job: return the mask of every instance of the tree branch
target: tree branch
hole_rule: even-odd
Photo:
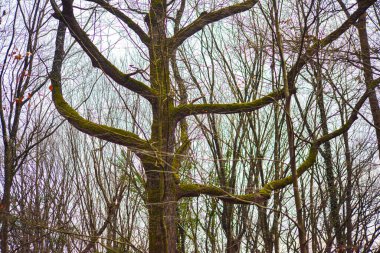
[[[261,203],[268,199],[268,198],[264,196],[259,192],[249,194],[241,195],[236,195],[229,193],[218,187],[209,185],[195,184],[180,184],[177,192],[178,196],[178,199],[185,197],[197,197],[201,195],[201,194],[210,196],[215,197],[226,202],[237,204],[246,204]]]
[[[273,191],[280,190],[293,183],[292,175],[291,175],[284,178],[272,181],[266,184],[259,190],[253,193],[241,195],[230,194],[219,187],[199,184],[180,184],[178,191],[178,199],[185,197],[196,197],[202,195],[200,194],[216,197],[227,202],[237,204],[248,204],[261,203],[266,200],[270,199]],[[371,93],[379,83],[379,79],[372,81],[365,93],[362,96],[355,105],[349,118],[345,124],[340,128],[315,140],[311,145],[307,158],[303,162],[297,169],[297,177],[299,177],[309,169],[315,163],[319,146],[326,142],[339,136],[348,131],[349,129],[358,117],[359,111]]]
[[[332,32],[324,38],[316,41],[313,45],[306,49],[306,52],[299,57],[296,62],[293,66],[288,72],[288,76],[289,88],[294,88],[295,84],[295,79],[299,72],[302,68],[311,58],[311,57],[321,49],[328,45],[337,39],[353,25],[356,21],[370,6],[376,2],[376,0],[362,0],[362,4],[358,8],[352,15],[348,17],[346,21],[338,28]]]
[[[64,53],[64,43],[66,27],[64,23],[61,20],[59,23],[56,40],[56,48],[54,56],[52,70],[49,76],[52,82],[53,89],[52,92],[52,99],[58,111],[69,123],[82,132],[95,137],[128,147],[140,156],[144,155],[144,151],[151,151],[148,141],[143,140],[136,134],[123,130],[114,128],[104,125],[94,123],[80,116],[78,112],[69,105],[63,98],[61,84],[61,72]]]
[[[131,29],[138,35],[140,39],[145,45],[149,46],[150,42],[150,40],[149,36],[145,33],[141,27],[130,18],[122,12],[119,9],[112,6],[107,2],[103,0],[87,0],[87,1],[96,3],[97,4],[101,6],[110,13],[115,16],[121,20]]]
[[[179,120],[187,116],[193,115],[204,114],[212,114],[210,113],[219,114],[231,114],[236,113],[251,112],[259,109],[274,102],[284,98],[285,94],[283,89],[275,91],[261,98],[255,100],[251,102],[243,103],[218,104],[194,104],[180,105],[174,108],[174,115],[177,120]],[[295,90],[292,91],[295,92]]]
[[[180,105],[174,109],[175,116],[180,119],[190,115],[205,114],[209,113],[226,114],[246,112],[250,112],[261,108],[266,105],[270,104],[275,101],[284,98],[284,93],[283,89],[278,91],[275,91],[261,98],[249,103],[223,104],[212,104]],[[319,40],[306,50],[306,52],[299,57],[296,62],[288,72],[288,81],[290,90],[295,91],[295,81],[296,77],[305,64],[311,59],[311,57],[321,49],[337,39],[341,35],[348,30],[351,25],[376,1],[374,0],[363,0],[363,2],[359,8],[338,28],[323,39]],[[231,6],[243,5],[247,6],[249,2],[253,5],[252,1],[246,1],[247,2]],[[227,7],[220,10],[203,16],[207,16],[211,14],[216,13],[225,9],[229,9],[231,7]],[[184,28],[178,32],[178,34],[183,33]],[[201,17],[192,24],[203,18]]]
[[[199,17],[189,25],[179,30],[170,40],[169,44],[173,50],[178,48],[185,40],[199,31],[204,27],[209,24],[213,23],[228,17],[248,10],[254,6],[259,0],[248,0],[241,3],[238,3],[218,10],[208,13],[204,14]]]
[[[112,78],[115,82],[128,89],[140,95],[148,100],[148,101],[153,102],[156,98],[156,92],[148,86],[141,82],[130,77],[130,75],[123,73],[106,58],[101,53],[88,37],[86,33],[80,27],[75,18],[73,13],[72,0],[62,0],[63,7],[63,11],[61,13],[54,0],[51,0],[51,3],[55,12],[55,16],[66,24],[71,34],[90,58],[92,63],[94,67],[101,69],[105,74]]]

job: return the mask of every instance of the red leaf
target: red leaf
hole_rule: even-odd
[[[16,55],[13,57],[17,60],[20,60],[24,57],[20,54]]]

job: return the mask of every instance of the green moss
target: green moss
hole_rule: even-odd
[[[184,117],[189,115],[193,115],[211,113],[216,113],[225,114],[246,112],[250,112],[258,109],[275,101],[279,99],[284,98],[284,90],[279,90],[271,93],[261,98],[255,100],[251,102],[243,103],[219,104],[193,104],[181,105],[175,108],[173,112],[178,120]]]
[[[180,178],[178,173],[174,173],[173,175],[175,183],[178,184],[180,183]]]
[[[264,187],[258,192],[261,194],[266,195],[270,195],[272,191],[281,189],[291,184],[293,180],[291,175],[282,179],[274,180],[264,185]],[[305,172],[315,163],[318,152],[317,146],[313,144],[309,151],[308,157],[305,160],[299,167],[297,170],[297,176],[300,177]]]
[[[182,161],[184,157],[183,156],[189,148],[190,146],[190,142],[187,138],[183,143],[178,149],[175,153],[172,164],[173,171],[176,172],[177,172],[181,165]]]
[[[154,8],[160,8],[161,6],[161,9],[164,5],[164,1],[162,0],[151,0],[151,7]]]
[[[200,188],[201,187],[197,184],[181,184],[180,187],[181,191],[188,193],[196,193]]]
[[[266,189],[262,189],[261,192],[241,195],[236,195],[230,194],[219,187],[207,185],[193,184],[180,184],[180,195],[183,197],[193,197],[198,196],[202,194],[215,197],[227,202],[244,204],[251,204],[254,202],[260,201],[260,202],[264,199],[270,198],[271,192]]]
[[[271,197],[272,189],[271,189],[267,187],[262,187],[264,188],[260,189],[258,193],[263,196],[267,198],[270,198]]]
[[[246,204],[258,201],[262,201],[271,197],[273,191],[281,189],[291,184],[293,180],[291,175],[287,177],[269,182],[262,187],[258,192],[249,194],[241,195],[233,195],[226,192],[222,189],[214,186],[195,184],[180,184],[180,197],[193,197],[198,196],[201,194],[217,197],[226,201],[237,203],[246,203]],[[316,159],[318,152],[318,146],[313,144],[309,151],[308,157],[305,160],[300,166],[297,171],[297,176],[299,177],[313,165]]]
[[[149,150],[149,146],[147,142],[139,138],[136,134],[123,130],[114,128],[104,125],[94,123],[81,117],[78,112],[69,105],[64,99],[61,92],[59,85],[55,84],[53,87],[53,100],[58,111],[61,115],[65,118],[75,127],[79,130],[92,136],[129,147],[133,148],[144,149]]]

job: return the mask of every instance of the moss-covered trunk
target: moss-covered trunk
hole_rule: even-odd
[[[175,124],[175,120],[172,118],[171,111],[174,105],[170,90],[171,88],[169,74],[169,61],[171,54],[167,44],[166,29],[166,1],[158,0],[151,2],[151,9],[147,18],[151,42],[149,50],[150,58],[150,80],[152,87],[156,91],[159,96],[155,103],[153,103],[152,110],[153,115],[151,144],[154,150],[154,164],[145,167],[147,175],[147,202],[149,217],[149,252],[153,253],[176,253],[177,233],[176,211],[177,205],[176,186],[175,173],[172,168],[173,152],[175,140],[174,134]]]
[[[176,222],[176,211],[177,203],[175,195],[175,190],[171,187],[173,183],[171,179],[161,172],[152,172],[154,171],[148,173],[147,191],[147,202],[149,217],[149,252],[153,253],[172,253],[176,252],[176,246],[177,236],[176,231],[177,227]]]
[[[153,253],[176,252],[176,248],[177,236],[176,232],[177,228],[177,198],[176,189],[177,189],[175,177],[176,174],[172,167],[174,140],[174,120],[171,119],[170,112],[172,105],[172,99],[167,96],[161,96],[165,99],[160,99],[157,106],[153,106],[153,119],[151,143],[155,150],[154,154],[150,154],[153,158],[154,164],[144,165],[147,176],[147,183],[146,187],[147,195],[147,204],[149,216],[149,252]],[[155,73],[159,76],[167,70],[160,68],[159,73]],[[156,79],[164,84],[168,79]]]

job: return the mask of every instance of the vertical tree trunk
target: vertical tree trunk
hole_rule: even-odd
[[[233,205],[227,203],[223,203],[222,223],[222,226],[225,233],[227,242],[226,243],[226,248],[225,252],[228,253],[236,253],[237,251],[236,246],[234,242],[234,238],[232,221],[233,217]]]
[[[347,253],[352,253],[353,251],[353,245],[352,230],[353,232],[352,215],[353,211],[352,210],[352,190],[353,170],[352,165],[350,148],[349,147],[348,134],[347,132],[343,134],[345,150],[345,154],[347,170],[347,176],[346,197],[346,229],[347,227],[346,237],[347,245],[346,243],[347,249]]]
[[[176,210],[177,204],[174,187],[171,189],[172,181],[165,179],[164,173],[154,172],[147,173],[148,178],[147,185],[147,201],[149,216],[149,253],[173,253],[177,252],[176,248],[177,238]]]
[[[289,156],[290,160],[289,164],[291,169],[292,175],[293,190],[296,209],[298,227],[300,250],[301,253],[308,253],[308,248],[306,236],[306,230],[302,210],[302,202],[299,189],[298,177],[297,172],[296,155],[295,138],[293,125],[291,115],[291,97],[286,65],[283,49],[282,37],[280,32],[278,11],[277,7],[277,3],[273,0],[274,12],[274,23],[276,31],[277,43],[281,60],[281,67],[283,75],[283,79],[285,94],[285,118],[287,130],[288,143],[289,147]]]
[[[270,220],[270,217],[269,217],[266,209],[264,208],[258,207],[258,218],[259,224],[258,224],[262,234],[264,243],[264,247],[265,253],[271,253],[273,250],[273,239],[269,226],[268,220]],[[257,151],[256,156],[258,159],[256,165],[256,174],[261,176],[261,183],[257,182],[257,188],[261,187],[265,184],[264,181],[263,159],[264,158],[260,153],[260,151]],[[267,206],[267,202],[262,205]]]
[[[281,160],[281,130],[283,123],[281,119],[280,106],[277,102],[273,105],[274,109],[274,154],[274,166],[275,170],[274,175],[274,180],[280,179],[281,171],[282,167]],[[273,239],[273,247],[275,253],[280,253],[280,235],[279,231],[280,219],[281,212],[274,212],[273,217],[273,224],[271,230],[271,235]],[[281,200],[280,191],[275,191],[273,195],[273,208],[277,210],[281,210]],[[272,67],[271,75],[272,89],[275,90],[279,89],[279,84],[277,76],[273,68]],[[273,53],[271,60],[271,65],[275,66],[276,59]],[[272,48],[274,52],[275,46],[273,43]]]
[[[171,115],[171,110],[174,106],[173,98],[170,92],[171,91],[169,74],[169,61],[172,54],[167,44],[166,29],[166,12],[167,4],[165,0],[156,0],[151,2],[151,8],[147,18],[151,40],[151,44],[149,49],[150,61],[150,81],[153,89],[157,91],[159,95],[157,103],[152,106],[153,117],[151,143],[156,151],[154,155],[155,162],[145,167],[147,178],[147,201],[149,217],[149,252],[154,253],[173,253],[177,252],[177,204],[175,171],[173,171],[172,166],[175,138],[174,134],[175,128],[175,122]]]
[[[9,219],[11,192],[12,183],[13,179],[14,167],[14,156],[11,142],[8,142],[4,150],[4,188],[3,195],[1,201],[0,213],[1,221],[1,226],[0,237],[1,243],[0,247],[2,253],[9,253],[9,244],[8,240],[9,232]]]
[[[314,169],[313,167],[311,172],[310,189],[310,215],[311,235],[311,240],[312,252],[317,252],[318,239],[318,235],[317,230],[318,232],[317,222],[318,224],[316,212],[317,207],[315,205],[314,200],[315,196],[314,189]]]
[[[290,109],[291,97],[286,98],[285,106],[287,127],[289,147],[290,162],[291,172],[292,170],[293,190],[294,195],[297,217],[298,229],[299,233],[300,251],[302,253],[307,253],[308,249],[306,237],[306,231],[302,211],[302,202],[299,190],[298,176],[296,170],[296,163],[294,139],[294,132],[292,122],[290,116]]]
[[[330,199],[330,206],[331,212],[329,216],[330,223],[331,223],[334,229],[336,241],[337,252],[342,252],[345,244],[344,237],[342,236],[340,218],[339,212],[340,208],[338,202],[338,192],[335,183],[334,166],[333,166],[331,145],[329,141],[324,143],[324,153],[323,157],[324,159],[327,183],[327,188]],[[315,71],[316,79],[317,102],[320,113],[321,124],[323,135],[328,134],[328,130],[327,119],[326,111],[324,103],[322,80],[320,65],[317,65]]]
[[[367,28],[366,23],[366,17],[367,13],[363,13],[358,20],[357,27],[359,36],[361,51],[361,59],[363,67],[366,86],[368,87],[373,80],[373,74],[371,62],[370,57],[370,46],[368,40]],[[375,89],[369,96],[369,102],[375,128],[377,139],[377,143],[379,154],[380,159],[380,112],[379,103]],[[363,3],[363,1],[358,1],[359,8]]]

